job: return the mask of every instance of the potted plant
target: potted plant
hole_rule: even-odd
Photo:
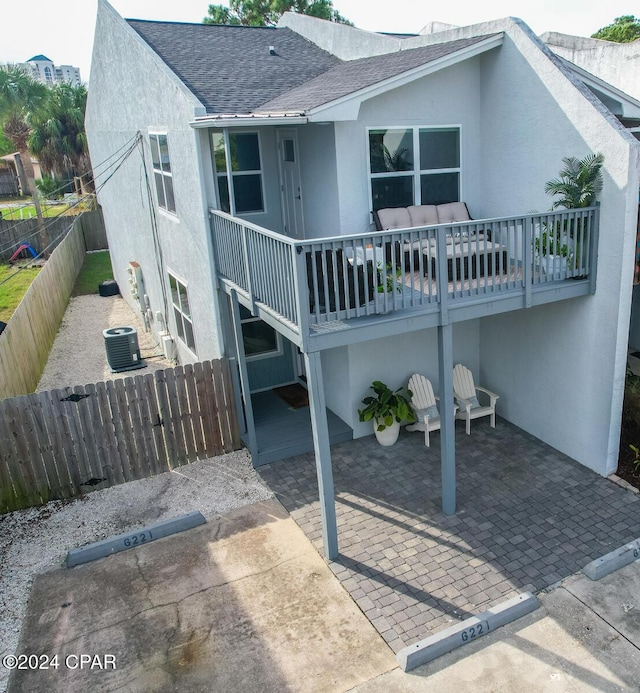
[[[407,398],[412,396],[411,391],[406,391],[406,396],[403,392],[403,386],[393,391],[385,384],[379,381],[374,381],[370,387],[374,392],[376,396],[367,396],[361,401],[366,407],[358,410],[359,420],[363,422],[374,421],[374,432],[379,443],[384,446],[391,446],[397,441],[401,422],[406,421],[410,423],[415,422],[415,416]]]
[[[600,153],[586,155],[583,159],[568,156],[562,159],[564,166],[560,172],[560,177],[546,182],[545,192],[558,198],[552,203],[552,209],[562,208],[573,209],[593,206],[603,186],[602,168],[605,157]],[[567,262],[574,269],[580,266],[580,233],[581,219],[577,219],[557,224],[553,231],[544,232],[541,239],[536,238],[536,253],[540,256],[548,256],[548,261],[541,263],[544,270],[555,278],[564,270],[566,275]]]

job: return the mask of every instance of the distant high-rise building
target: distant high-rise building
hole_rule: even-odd
[[[50,85],[59,82],[66,82],[76,86],[81,84],[80,70],[76,67],[68,65],[55,66],[53,62],[46,56],[40,54],[31,58],[24,63],[17,64],[28,74],[38,81]]]

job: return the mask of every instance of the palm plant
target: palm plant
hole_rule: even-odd
[[[560,178],[548,181],[545,186],[545,192],[551,195],[559,196],[552,205],[552,209],[563,207],[570,209],[592,206],[601,190],[603,186],[602,168],[604,157],[601,153],[588,155],[580,160],[574,157],[566,157],[562,159],[564,167],[560,172]]]
[[[70,175],[80,175],[90,169],[87,141],[84,124],[87,95],[85,85],[73,86],[66,83],[58,83],[49,89],[49,95],[43,107],[28,117],[31,132],[28,143],[31,150],[39,159],[44,169],[61,179]]]
[[[34,190],[34,174],[28,147],[28,141],[31,131],[28,121],[29,115],[36,112],[44,103],[48,94],[48,90],[46,86],[34,80],[19,67],[10,65],[0,68],[0,127],[5,137],[10,140],[16,150],[20,153],[30,191]]]

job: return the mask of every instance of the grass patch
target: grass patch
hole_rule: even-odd
[[[110,253],[107,251],[100,251],[86,254],[84,262],[77,279],[72,294],[74,296],[96,294],[100,283],[107,280],[113,279],[113,275],[110,258]]]
[[[0,284],[0,320],[8,322],[29,287],[37,275],[41,268],[37,267],[29,268],[18,271],[18,267],[6,265],[0,265],[0,283],[9,277],[13,277],[5,283]]]
[[[2,219],[9,220],[19,220],[32,218],[36,218],[36,211],[33,205],[8,208],[1,208]],[[65,203],[60,205],[50,206],[43,205],[41,209],[43,217],[47,218],[54,217],[65,214],[75,214],[75,209],[69,209]]]

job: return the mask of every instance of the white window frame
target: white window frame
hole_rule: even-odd
[[[265,359],[276,358],[284,355],[283,343],[281,334],[267,323],[263,323],[272,329],[276,337],[276,349],[259,353],[260,354],[246,355],[245,357],[247,362],[259,361]],[[240,320],[242,331],[242,326],[253,322],[264,322],[258,317],[251,316]],[[244,339],[244,333],[242,333],[243,341]]]
[[[183,288],[189,302],[189,307],[192,306],[188,297],[188,283],[170,270],[167,271],[169,279],[169,291],[171,302],[173,309],[173,318],[176,323],[176,336],[180,341],[193,355],[197,357],[195,333],[193,318],[191,311],[188,316],[184,311],[182,304],[177,305],[174,300],[174,296],[171,286],[172,279]],[[188,322],[191,327],[191,333],[193,336],[193,345],[190,345],[180,333],[186,336],[187,333],[184,327],[184,321]],[[180,314],[182,325],[178,325],[176,313]],[[178,287],[178,298],[180,299],[181,292]]]
[[[368,176],[368,193],[369,209],[373,210],[372,180],[381,178],[402,177],[413,176],[413,194],[414,204],[421,204],[421,176],[447,173],[457,173],[459,184],[459,201],[464,199],[462,169],[463,171],[463,133],[461,124],[441,125],[422,125],[396,124],[393,125],[367,126],[365,136],[366,168]],[[405,171],[371,173],[370,132],[380,130],[411,130],[413,147],[413,169]],[[459,166],[445,169],[420,169],[420,143],[419,139],[420,131],[450,131],[457,130],[459,139]]]
[[[209,139],[214,172],[216,197],[221,210],[221,201],[218,183],[218,177],[226,176],[228,185],[230,214],[237,217],[233,176],[252,175],[259,175],[262,201],[262,209],[244,212],[239,212],[244,216],[259,215],[268,213],[264,182],[264,165],[263,148],[261,135],[258,130],[253,130],[218,128],[211,131]],[[257,138],[260,163],[260,169],[245,171],[233,171],[230,154],[230,136],[240,134],[255,134]],[[217,170],[215,159],[215,152],[212,141],[213,133],[222,133],[224,143],[226,168],[224,172]]]
[[[167,214],[173,217],[177,217],[177,208],[174,183],[173,178],[173,172],[171,166],[171,155],[169,154],[169,171],[162,170],[162,162],[160,162],[161,169],[155,168],[153,161],[153,151],[152,138],[156,138],[156,145],[158,148],[158,152],[161,152],[159,138],[162,137],[166,138],[167,146],[167,152],[169,152],[169,140],[167,131],[148,131],[149,141],[149,145],[151,153],[151,163],[153,179],[153,187],[158,209]],[[167,199],[166,186],[165,182],[167,178],[171,180],[171,188],[173,201],[175,209],[170,209],[166,204]],[[156,183],[156,174],[160,174],[163,186],[163,194],[165,203],[163,206],[158,197]]]

